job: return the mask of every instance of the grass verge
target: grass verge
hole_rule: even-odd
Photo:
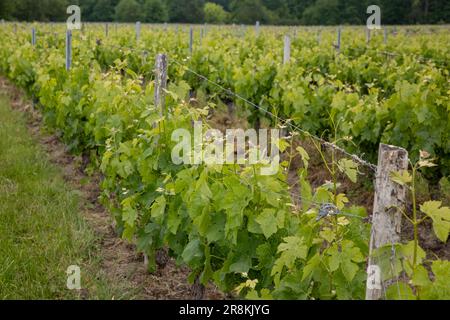
[[[96,236],[80,214],[80,200],[79,191],[71,189],[65,182],[60,168],[51,163],[39,144],[30,137],[23,114],[11,109],[9,98],[0,93],[0,299],[100,299],[123,298],[127,296],[113,283],[108,283],[108,277],[101,268],[101,257]],[[78,265],[81,269],[81,282],[82,290],[68,290],[66,286],[67,280],[66,270],[71,265]]]

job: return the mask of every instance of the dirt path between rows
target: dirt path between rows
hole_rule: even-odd
[[[26,114],[27,124],[30,133],[46,152],[50,160],[62,168],[65,179],[70,186],[81,192],[80,212],[94,231],[97,238],[102,270],[107,276],[110,283],[120,283],[124,290],[124,295],[137,299],[194,299],[198,292],[188,283],[189,270],[184,267],[177,267],[173,259],[169,259],[165,267],[160,269],[154,274],[149,274],[144,265],[144,257],[137,253],[135,246],[121,239],[116,233],[112,224],[112,219],[109,214],[99,202],[100,188],[100,175],[87,176],[82,168],[86,165],[81,157],[76,157],[69,154],[65,145],[59,141],[57,134],[48,134],[43,126],[41,113],[33,108],[32,102],[27,99],[24,93],[3,77],[0,77],[0,90],[6,93],[10,98],[12,107]],[[211,285],[205,289],[204,299],[223,299],[224,295]],[[89,299],[89,293],[86,288],[82,293],[82,297]]]

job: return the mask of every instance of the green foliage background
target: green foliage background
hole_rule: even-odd
[[[70,4],[77,4],[81,6],[83,21],[112,21],[133,22],[138,19],[144,22],[171,22],[202,23],[208,21],[222,21],[206,18],[204,10],[206,2],[213,2],[223,7],[228,12],[226,23],[245,23],[252,24],[257,20],[267,24],[283,24],[287,25],[296,24],[319,25],[354,24],[363,24],[367,18],[366,8],[374,3],[381,7],[383,24],[421,24],[448,23],[450,15],[450,2],[445,0],[379,0],[375,1],[363,0],[236,0],[87,0],[18,0],[1,0],[0,5],[0,19],[28,21],[62,21],[66,19],[66,7]]]

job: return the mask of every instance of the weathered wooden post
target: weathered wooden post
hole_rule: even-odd
[[[156,58],[155,65],[155,78],[154,101],[155,108],[159,108],[159,113],[161,117],[166,115],[165,96],[165,90],[167,86],[167,69],[168,65],[167,60],[167,54],[158,54]],[[156,262],[159,267],[164,268],[167,262],[166,253],[165,255],[164,249],[159,249],[156,253]],[[148,255],[144,252],[144,263],[145,267],[149,270],[149,259]],[[156,125],[154,123],[154,128]]]
[[[258,21],[256,21],[255,30],[256,37],[260,36],[259,35],[260,26],[260,22]]]
[[[190,29],[189,38],[189,52],[191,56],[193,52],[193,28],[191,25]]]
[[[105,25],[105,37],[108,37],[109,31],[109,26],[107,22]]]
[[[36,30],[33,26],[32,31],[31,42],[32,46],[35,46],[36,44]]]
[[[139,21],[137,22],[136,23],[135,29],[136,33],[136,39],[138,42],[140,38],[141,26],[141,22]]]
[[[160,116],[166,116],[165,95],[165,91],[167,84],[167,56],[164,54],[158,54],[156,58],[155,67],[155,81],[154,102],[156,107],[160,109]]]
[[[387,45],[388,37],[388,32],[386,27],[384,27],[384,44]]]
[[[338,27],[337,32],[337,42],[336,46],[335,46],[338,53],[340,52],[341,46],[341,27]]]
[[[32,30],[31,41],[32,46],[36,46],[36,30],[33,26]],[[36,100],[34,90],[32,90],[32,104],[33,110],[36,106]]]
[[[69,71],[71,67],[72,63],[72,34],[71,30],[67,30],[66,33],[66,70]]]
[[[290,49],[291,43],[291,41],[289,36],[285,36],[284,39],[284,51],[283,60],[283,64],[287,64],[289,62],[291,53],[291,47]]]
[[[372,226],[369,251],[368,275],[367,279],[366,300],[378,300],[382,298],[389,284],[386,279],[383,279],[383,271],[373,256],[375,250],[385,245],[399,243],[401,238],[401,222],[402,214],[399,208],[404,210],[406,199],[406,188],[403,186],[392,181],[390,177],[391,172],[396,171],[408,170],[408,153],[405,149],[390,145],[380,144],[378,156],[377,174],[376,174],[374,202],[372,220]]]

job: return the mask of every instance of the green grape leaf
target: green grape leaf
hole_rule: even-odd
[[[300,186],[300,193],[302,201],[301,200],[303,210],[307,210],[310,206],[311,205],[310,201],[312,200],[312,188],[310,184],[307,179],[307,171],[304,169],[300,169],[298,173]]]
[[[418,162],[419,167],[435,167],[438,165],[429,160],[422,160]]]
[[[259,294],[258,295],[258,291],[254,290],[254,289],[248,292],[246,296],[246,299],[251,300],[273,300],[273,298],[269,289],[264,288],[264,289],[261,290]]]
[[[238,261],[237,261],[230,265],[230,269],[229,267],[230,272],[243,273],[244,273],[248,272],[252,265],[251,262],[251,258],[248,256],[241,256]]]
[[[278,247],[278,253],[281,253],[280,257],[276,260],[271,272],[271,275],[276,277],[274,278],[275,283],[279,283],[281,274],[284,267],[291,269],[297,259],[306,259],[308,248],[304,242],[303,239],[295,236],[291,236],[283,238],[283,242]]]
[[[166,206],[166,200],[164,196],[163,195],[159,197],[155,200],[155,201],[151,207],[151,215],[158,223],[162,223]]]
[[[206,236],[208,243],[212,243],[218,241],[224,240],[225,218],[224,214],[216,213],[212,219],[212,223],[208,226]]]
[[[181,255],[182,258],[185,263],[192,267],[198,267],[201,263],[201,261],[204,257],[204,250],[202,249],[202,245],[199,239],[194,239],[188,243]]]
[[[304,243],[303,239],[296,236],[292,236],[283,238],[284,242],[279,245],[278,248],[278,253],[282,252],[283,253],[287,253],[291,256],[296,259],[298,258],[303,259],[305,259],[307,255],[307,247]]]
[[[338,209],[341,210],[345,207],[345,203],[348,203],[349,201],[349,200],[346,196],[346,195],[341,193],[336,196],[336,204]]]
[[[403,282],[397,281],[392,284],[386,291],[386,298],[389,300],[416,300],[416,298],[410,286],[407,284]]]
[[[345,260],[341,261],[341,268],[342,272],[347,280],[348,282],[352,281],[356,274],[359,269],[359,266],[351,261],[349,260]]]
[[[450,289],[449,285],[450,281],[450,262],[445,260],[438,260],[433,262],[431,268],[435,278],[432,286],[434,291],[436,295],[436,299],[450,300]]]
[[[450,283],[450,262],[445,260],[436,260],[432,262],[431,269],[433,273],[433,281],[423,282],[420,291],[420,298],[423,300],[450,300],[450,288],[448,284]]]
[[[410,173],[406,170],[401,170],[403,171],[394,171],[390,173],[390,179],[394,182],[401,185],[406,185],[412,182],[412,177]]]
[[[330,228],[327,227],[323,228],[319,233],[320,237],[324,239],[330,243],[335,239],[335,232]]]
[[[349,179],[354,183],[356,183],[357,179],[358,169],[358,164],[353,161],[354,160],[348,159],[342,159],[338,161],[338,167],[341,172],[346,174]]]
[[[272,235],[276,233],[277,231],[277,217],[275,214],[275,209],[264,209],[262,213],[255,219],[256,221],[260,226],[264,235],[267,239]]]
[[[418,265],[420,266],[417,266],[411,279],[411,283],[415,286],[426,286],[431,284],[431,282],[428,276],[428,271],[422,265]]]
[[[317,253],[310,259],[309,259],[306,265],[303,269],[302,281],[303,281],[312,274],[314,270],[318,267],[321,261],[321,257],[319,253]]]
[[[402,257],[406,259],[406,264],[404,264],[404,267],[407,274],[410,275],[412,274],[414,255],[414,241],[411,241],[406,244],[401,245],[399,249],[399,253]],[[417,246],[416,259],[416,265],[418,265],[422,264],[423,260],[424,258],[425,260],[426,255],[425,251],[419,246]]]
[[[131,207],[127,207],[129,206],[123,208],[122,219],[124,222],[130,226],[134,226],[136,220],[138,216],[138,214],[136,210]]]
[[[433,220],[433,228],[436,235],[442,242],[446,243],[450,232],[450,207],[441,207],[442,203],[441,201],[429,201],[424,203],[420,206],[420,210]]]
[[[182,217],[183,209],[182,207],[174,208],[174,207],[170,209],[168,213],[167,224],[168,229],[171,233],[175,235],[177,232],[180,225],[182,221]]]
[[[340,266],[342,273],[349,283],[351,282],[360,268],[357,264],[365,261],[364,257],[358,247],[355,247],[353,242],[349,240],[344,240],[339,244],[335,244],[327,250],[328,258],[328,265],[331,272],[335,272]]]
[[[209,206],[205,206],[203,209],[202,214],[193,219],[193,225],[196,226],[198,231],[201,236],[206,236],[207,233],[211,224],[211,213],[209,209]]]
[[[327,252],[331,255],[328,258],[328,265],[331,272],[332,272],[336,271],[341,263],[340,254],[341,253],[336,250],[329,250],[329,252]]]
[[[300,146],[299,145],[296,149],[299,153],[302,159],[305,169],[308,169],[309,162],[310,158],[308,154],[304,148]]]

